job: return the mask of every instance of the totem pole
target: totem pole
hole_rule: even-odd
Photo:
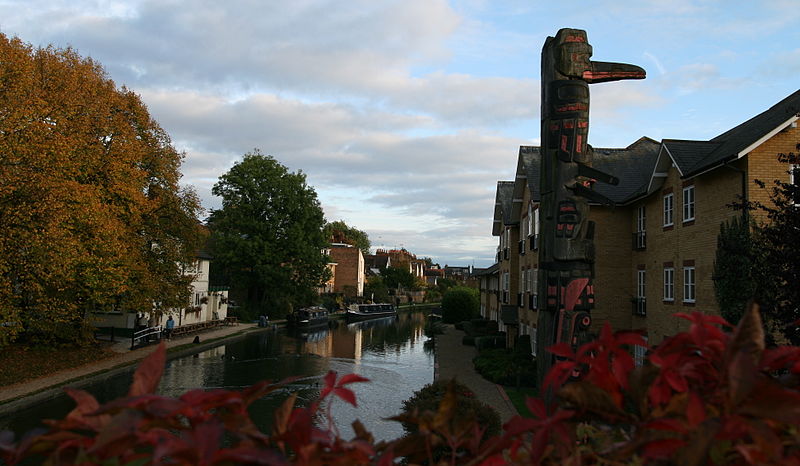
[[[540,305],[537,324],[538,368],[539,387],[554,361],[554,357],[544,349],[554,344],[564,342],[575,348],[585,342],[592,319],[591,311],[594,306],[594,245],[593,240],[594,222],[588,221],[589,201],[612,205],[612,201],[592,190],[593,183],[598,181],[616,185],[619,179],[592,168],[593,151],[587,140],[589,125],[589,84],[616,80],[645,78],[645,71],[640,67],[626,64],[591,61],[592,50],[585,31],[576,29],[560,29],[555,37],[547,37],[542,51],[541,72],[541,153],[540,204],[541,238],[539,248],[539,270],[538,291]],[[573,376],[581,377],[577,371]]]

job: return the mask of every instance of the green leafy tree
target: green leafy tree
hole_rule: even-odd
[[[325,224],[325,233],[332,243],[343,243],[352,245],[360,249],[364,255],[369,255],[371,244],[367,233],[354,227],[350,227],[343,221],[335,221]]]
[[[388,302],[389,300],[388,288],[382,278],[378,276],[374,276],[368,278],[364,288],[364,297],[372,300],[377,303]]]
[[[737,216],[727,222],[721,224],[717,242],[717,248],[713,275],[716,298],[722,315],[728,321],[737,322],[743,315],[747,301],[753,294],[755,286],[753,279],[754,254],[748,216]]]
[[[306,176],[302,171],[292,172],[273,158],[256,150],[247,154],[226,173],[222,175],[212,189],[212,194],[222,197],[222,208],[211,213],[209,224],[212,232],[211,243],[220,279],[225,280],[245,298],[250,312],[267,312],[278,318],[294,307],[305,305],[314,300],[315,291],[327,278],[327,256],[322,252],[328,243],[323,231],[324,217],[315,190],[306,184]]]
[[[800,177],[800,155],[794,152],[777,154],[779,161],[787,164],[787,173],[791,173],[793,184],[782,180],[774,180],[769,203],[751,202],[748,207],[765,214],[766,219],[753,228],[754,296],[760,303],[768,325],[774,324],[779,332],[785,334],[793,344],[800,344],[800,285],[800,242],[797,237],[800,232]],[[766,183],[756,180],[760,187],[765,187]],[[795,148],[800,152],[800,144]]]
[[[411,274],[408,270],[391,266],[381,270],[381,275],[386,286],[390,289],[397,289],[401,287],[408,289],[414,289],[416,284],[416,280],[413,274]]]
[[[442,298],[442,320],[446,323],[454,323],[472,319],[478,316],[480,305],[478,291],[472,288],[466,287],[454,287],[447,291]]]

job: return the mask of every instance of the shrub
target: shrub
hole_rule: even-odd
[[[439,380],[427,385],[418,391],[410,398],[403,402],[402,416],[412,416],[415,411],[419,413],[426,412],[437,413],[448,392],[455,394],[454,400],[456,404],[453,420],[457,423],[472,421],[485,428],[484,439],[499,433],[501,424],[499,416],[494,409],[476,399],[474,393],[461,383],[454,380]],[[418,426],[414,423],[403,422],[403,426],[407,433],[414,433],[418,431]]]
[[[503,349],[484,349],[473,359],[473,363],[476,370],[482,377],[494,383],[504,385],[522,385],[532,387],[536,386],[536,378],[537,376],[535,360],[520,361],[513,352]]]
[[[454,325],[454,327],[458,330],[463,330],[465,322],[463,321],[459,322],[456,322]]]
[[[470,335],[465,335],[462,339],[462,344],[464,345],[471,346],[475,346],[475,337],[474,337]]]
[[[505,337],[501,336],[494,335],[490,336],[480,336],[474,338],[474,343],[477,350],[481,351],[485,349],[505,348]]]
[[[454,323],[465,320],[469,320],[478,315],[479,309],[479,299],[477,290],[466,287],[454,287],[446,292],[442,299],[442,314],[444,323]]]

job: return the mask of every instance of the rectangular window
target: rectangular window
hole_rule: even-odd
[[[529,203],[528,207],[527,224],[527,229],[528,235],[532,235],[534,232],[534,225],[533,227],[534,219],[534,212],[532,204]]]
[[[670,193],[663,196],[663,227],[672,226],[674,223],[673,219],[674,199],[674,193]]]
[[[533,229],[534,235],[537,236],[539,235],[540,227],[540,221],[539,209],[538,207],[534,210]]]
[[[537,351],[537,328],[532,326],[531,331],[531,345],[532,355],[536,357]]]
[[[793,186],[794,191],[793,193],[795,206],[800,206],[800,164],[794,164],[790,166],[790,177],[789,184]]]
[[[645,293],[646,270],[637,270],[637,298],[645,298],[646,294]]]
[[[523,293],[525,288],[525,283],[526,273],[528,273],[524,270],[523,269],[519,275],[520,278],[518,291],[519,293]]]
[[[663,293],[663,297],[664,301],[674,301],[674,268],[664,268],[664,272],[663,285],[664,288]]]
[[[637,208],[637,232],[646,232],[646,214],[645,207],[644,205]]]
[[[509,291],[510,282],[509,279],[509,273],[507,272],[503,274],[503,290],[505,291]]]
[[[683,187],[683,222],[687,222],[691,221],[695,219],[695,189],[694,185]]]
[[[695,267],[683,267],[683,287],[684,291],[683,296],[683,302],[695,302]]]
[[[521,222],[522,224],[522,235],[521,241],[525,241],[524,240],[528,235],[528,222],[529,224],[527,217]]]

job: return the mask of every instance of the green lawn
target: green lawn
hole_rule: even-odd
[[[94,344],[87,347],[60,348],[43,346],[7,345],[0,354],[0,366],[4,369],[0,370],[0,387],[52,374],[61,370],[74,368],[116,355],[106,345]]]
[[[521,387],[519,390],[514,387],[504,386],[504,389],[507,395],[521,416],[530,418],[532,415],[525,405],[525,397],[537,397],[539,394],[538,389],[527,387]]]

